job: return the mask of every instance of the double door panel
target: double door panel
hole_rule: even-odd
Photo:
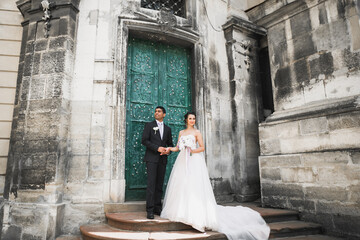
[[[184,128],[183,116],[187,111],[191,110],[191,91],[190,54],[188,49],[178,47],[134,38],[130,38],[128,48],[127,88],[126,103],[126,145],[125,166],[126,188],[125,197],[127,201],[132,200],[144,200],[146,188],[146,165],[143,159],[145,152],[145,148],[141,143],[142,134],[145,123],[154,120],[154,115],[155,107],[159,105],[164,106],[167,112],[164,121],[172,129],[173,141],[176,145],[179,131]],[[164,187],[165,189],[173,165],[178,153],[172,153],[168,158],[167,168]]]

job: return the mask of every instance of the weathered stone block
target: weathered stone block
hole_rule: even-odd
[[[313,39],[316,45],[317,50],[320,51],[328,51],[333,48],[332,47],[331,38],[329,38],[330,32],[330,26],[327,24],[325,24],[318,27],[318,28],[314,30],[313,35]]]
[[[23,55],[27,56],[31,56],[29,55],[34,53],[35,45],[35,41],[27,41],[25,45],[25,54]]]
[[[268,168],[275,167],[282,167],[280,168],[287,167],[295,167],[300,165],[301,163],[300,155],[278,155],[276,156],[259,156],[260,168],[262,168],[260,169],[270,167]]]
[[[338,202],[332,201],[334,202],[322,201],[318,201],[316,204],[316,211],[320,213],[327,213],[335,215],[339,214],[344,215],[355,216],[359,216],[360,214],[360,210],[356,204],[351,204]]]
[[[311,32],[312,27],[311,26],[310,16],[309,11],[304,11],[294,16],[290,19],[291,27],[292,34],[293,38],[297,37],[305,33]]]
[[[310,80],[309,71],[309,67],[307,61],[304,59],[300,59],[294,63],[294,69],[296,77],[296,81],[299,83],[308,83]],[[311,68],[311,65],[310,66]]]
[[[350,46],[350,35],[348,31],[347,22],[345,19],[339,19],[339,20],[331,22],[330,24],[332,45],[333,49],[344,49],[344,46]]]
[[[87,182],[83,184],[83,191],[82,200],[83,202],[92,203],[101,203],[103,202],[103,198],[104,184],[101,180],[100,182]]]
[[[294,56],[295,60],[312,55],[312,54],[316,53],[316,46],[314,46],[314,42],[313,42],[311,33],[307,33],[293,39],[294,51]]]
[[[285,41],[286,37],[285,30],[285,23],[283,22],[278,23],[280,24],[274,25],[268,30],[268,38],[269,42],[276,44],[280,44],[281,42]]]
[[[43,51],[47,49],[48,43],[48,39],[40,39],[42,40],[38,40],[34,42],[35,47],[35,51]]]
[[[353,203],[360,204],[360,185],[352,185],[348,187],[349,197],[349,202]]]
[[[91,170],[104,170],[105,166],[104,160],[104,156],[101,154],[97,155],[90,155],[90,166],[89,166]],[[142,164],[141,162],[140,164]]]
[[[281,180],[280,169],[278,168],[265,168],[261,170],[261,178],[265,179],[276,180]]]
[[[74,234],[80,234],[79,226],[89,223],[87,222],[97,223],[101,223],[105,222],[105,216],[103,206],[103,204],[70,204],[65,207],[64,223],[61,227],[62,232]]]
[[[33,77],[31,81],[31,83],[30,94],[29,99],[43,99],[45,94],[45,83],[46,79],[42,77]]]
[[[334,186],[332,187],[318,186],[315,186],[311,187],[306,187],[305,190],[305,198],[310,199],[321,201],[323,200],[328,201],[339,201],[343,202],[347,201],[348,197],[348,190],[344,187],[338,187]]]
[[[344,234],[356,236],[356,235],[359,236],[358,229],[360,229],[360,218],[359,216],[339,215],[338,214],[333,216],[333,220],[335,228],[338,232],[340,228],[341,229],[340,233]]]
[[[279,196],[274,197],[272,196],[266,196],[262,195],[262,202],[264,206],[269,206],[279,208],[289,208],[288,201],[289,200],[285,197]]]
[[[289,207],[298,211],[302,212],[306,211],[307,212],[315,212],[315,201],[304,199],[300,199],[292,198],[292,197],[288,199]]]
[[[346,128],[360,128],[360,113],[358,112],[354,112],[352,113],[337,115],[331,115],[326,118],[328,118],[329,128],[330,131],[343,129]]]
[[[54,38],[50,39],[49,48],[50,49],[55,50],[59,50],[63,49],[73,51],[74,49],[74,44],[73,40],[66,36],[61,36]]]
[[[303,219],[305,221],[321,223],[323,228],[325,229],[326,233],[334,232],[333,215],[331,214],[323,213],[319,213],[319,212],[315,214],[311,212],[305,211],[301,213],[301,219]]]
[[[284,182],[303,183],[310,183],[315,181],[315,177],[312,168],[305,168],[298,167],[294,168],[282,168],[281,171],[281,178],[283,181]]]
[[[360,165],[360,152],[353,152],[351,153],[351,157],[353,164],[355,164]]]
[[[89,154],[89,140],[87,139],[72,139],[70,143],[71,147],[71,150],[72,154],[79,155],[85,155]]]
[[[310,119],[300,120],[300,132],[302,135],[315,134],[324,133],[328,131],[328,123],[326,117],[321,117],[319,118],[314,118]]]
[[[342,168],[338,167],[341,169],[341,172],[344,172],[345,177],[347,178],[349,182],[353,182],[360,181],[360,173],[359,175],[360,170],[360,166],[358,165],[354,165],[352,166],[343,166]]]
[[[32,154],[22,154],[21,157],[21,168],[24,169],[30,170],[33,169],[45,169],[47,161],[47,153],[36,153]]]
[[[303,189],[301,185],[293,184],[289,184],[271,183],[262,183],[261,187],[262,189],[262,194],[266,196],[281,196],[296,197],[302,199],[304,198],[304,194]]]
[[[25,56],[24,63],[23,76],[31,76],[31,74],[33,63],[33,55],[31,54],[26,54]]]
[[[322,152],[316,153],[302,154],[301,157],[302,162],[305,167],[319,167],[334,166],[334,164],[339,164],[344,165],[348,164],[350,160],[350,156],[347,152],[343,152],[337,151],[335,152]]]
[[[311,69],[311,78],[319,78],[319,75],[323,74],[327,78],[332,75],[332,74],[334,71],[334,60],[331,52],[327,52],[319,55],[319,58],[318,58],[311,60],[309,64]]]
[[[319,168],[318,171],[318,181],[324,183],[328,184],[326,185],[335,184],[346,184],[348,181],[348,179],[345,173],[346,169],[347,168],[339,167],[330,167]]]
[[[326,98],[326,94],[324,84],[324,80],[315,79],[315,81],[308,85],[304,86],[303,90],[304,94],[304,99],[306,103],[316,102],[317,101],[321,101]]]
[[[291,85],[291,78],[290,69],[289,67],[285,67],[283,68],[279,68],[281,69],[277,70],[275,77],[274,82],[276,88],[284,88],[286,86]]]
[[[4,240],[10,240],[21,239],[22,231],[21,227],[13,225],[7,226],[9,225],[5,225],[4,224],[3,229],[1,236],[1,239]]]
[[[325,5],[326,4],[319,4],[318,9],[319,9],[319,13],[318,18],[319,16],[319,22],[321,25],[326,24],[328,23],[327,12]]]
[[[70,167],[68,171],[68,175],[67,178],[68,182],[82,182],[87,179],[88,172],[88,168],[86,167],[78,168],[74,168]]]
[[[40,188],[44,189],[45,187],[45,170],[39,169],[33,169],[27,170],[29,169],[24,169],[22,170],[21,171],[21,182],[20,189],[36,189]]]
[[[273,153],[277,153],[280,152],[280,141],[278,139],[275,139],[271,140],[260,140],[260,150],[262,155],[269,155]]]
[[[41,61],[41,73],[43,74],[60,73],[65,71],[66,52],[64,51],[58,51],[54,52],[49,52],[43,53]]]
[[[64,79],[64,76],[50,76],[47,80],[45,90],[45,97],[47,98],[60,97],[62,94],[62,87]]]

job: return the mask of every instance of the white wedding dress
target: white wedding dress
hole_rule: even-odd
[[[200,231],[204,232],[205,228],[224,233],[229,240],[264,240],[269,238],[270,229],[259,213],[249,208],[240,206],[234,207],[226,207],[217,205],[209,177],[203,153],[194,153],[190,155],[189,148],[184,147],[189,145],[192,149],[196,148],[196,143],[195,136],[191,135],[181,136],[179,143],[180,152],[173,167],[168,183],[165,195],[161,217],[174,221],[185,223]]]

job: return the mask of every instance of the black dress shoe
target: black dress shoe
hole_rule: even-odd
[[[154,213],[150,212],[148,212],[147,215],[147,219],[154,219]]]
[[[161,215],[161,211],[154,211],[154,214],[160,216]]]

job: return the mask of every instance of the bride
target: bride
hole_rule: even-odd
[[[163,209],[161,213],[161,217],[190,225],[194,228],[202,232],[208,229],[224,233],[230,240],[234,239],[253,239],[259,240],[268,239],[270,231],[270,229],[259,213],[249,208],[240,206],[234,207],[226,207],[217,205],[210,181],[203,153],[205,149],[202,137],[200,131],[194,128],[196,120],[196,116],[194,112],[189,112],[183,117],[187,128],[179,132],[178,143],[176,147],[169,147],[170,152],[180,151],[172,170],[164,198]]]

